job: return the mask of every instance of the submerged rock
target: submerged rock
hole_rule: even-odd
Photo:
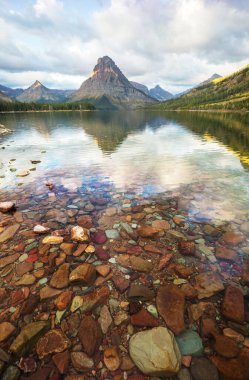
[[[7,202],[0,202],[0,212],[5,213],[6,213],[13,210],[14,208],[15,210],[15,203],[10,201],[5,201]]]
[[[238,288],[232,286],[228,286],[226,289],[225,294],[222,305],[222,314],[229,320],[240,323],[243,323],[245,318],[244,297],[242,291]]]
[[[132,336],[129,343],[129,350],[131,358],[142,373],[151,376],[171,376],[176,374],[180,368],[181,355],[174,337],[172,333],[166,327],[157,327],[150,330],[139,332]]]
[[[202,341],[198,333],[192,330],[186,330],[186,331],[177,336],[176,339],[179,348],[182,355],[185,356],[189,356],[187,355],[194,356],[200,356],[202,355],[204,350],[203,349]]]
[[[48,355],[52,353],[59,353],[64,351],[68,348],[69,348],[71,344],[68,338],[63,334],[61,330],[57,330],[55,329],[49,331],[42,337],[41,337],[37,343],[36,348],[37,353],[40,359],[42,359]]]

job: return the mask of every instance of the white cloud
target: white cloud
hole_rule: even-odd
[[[129,79],[139,81],[150,86],[159,83],[171,91],[176,92],[204,80],[215,72],[226,75],[248,63],[249,39],[249,3],[242,0],[238,1],[226,0],[221,1],[207,0],[114,0],[104,2],[105,6],[91,7],[93,3],[89,0],[82,2],[78,1],[40,0],[21,9],[10,9],[6,0],[1,0],[3,12],[0,17],[0,69],[5,72],[5,80],[13,85],[13,73],[20,73],[14,76],[20,82],[21,75],[28,80],[31,76],[30,72],[42,72],[46,84],[60,72],[61,78],[71,78],[71,87],[80,86],[82,80],[88,76],[99,57],[105,55],[111,56]],[[67,87],[68,81],[60,84],[56,81],[54,86]],[[46,74],[51,73],[48,81]],[[0,82],[4,79],[1,75]],[[26,87],[31,83],[25,83]]]

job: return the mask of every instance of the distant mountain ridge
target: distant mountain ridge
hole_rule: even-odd
[[[142,91],[146,94],[159,101],[162,101],[170,99],[174,97],[174,95],[160,87],[161,86],[157,85],[153,88],[152,89],[148,89],[148,87],[142,84],[133,81],[129,82],[136,88],[141,91]]]
[[[7,103],[11,103],[12,101],[12,99],[8,96],[2,92],[0,90],[0,102]]]
[[[218,75],[213,79],[206,81],[179,97],[162,103],[155,107],[159,109],[177,110],[186,109],[198,109],[203,110],[207,109],[228,110],[242,110],[240,109],[249,110],[249,64],[242,69],[227,76],[221,77]]]
[[[14,98],[21,94],[24,90],[22,88],[18,88],[14,89],[4,86],[0,84],[0,91],[6,95],[12,98]]]
[[[131,82],[127,79],[112,59],[107,56],[103,56],[105,57],[99,58],[91,76],[83,82],[79,90],[75,91],[69,99],[69,101],[85,101],[90,102],[99,107],[108,108],[134,108],[155,102],[155,100],[140,90],[134,87]]]
[[[48,103],[56,103],[65,102],[68,96],[70,96],[72,92],[72,90],[62,90],[50,89],[44,86],[40,81],[36,80],[30,87],[25,90],[19,95],[16,98],[18,101],[23,102]]]

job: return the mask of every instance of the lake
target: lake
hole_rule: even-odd
[[[31,194],[41,188],[45,189],[45,182],[51,182],[65,191],[76,191],[83,185],[96,183],[100,186],[107,183],[118,193],[131,193],[148,197],[154,194],[166,193],[180,196],[182,203],[187,202],[187,211],[193,219],[232,221],[238,219],[246,219],[249,211],[249,114],[187,113],[162,113],[138,111],[136,112],[73,112],[0,114],[0,123],[12,131],[0,137],[0,187],[3,194],[10,191],[15,198],[20,198],[21,194],[27,190]],[[22,178],[15,176],[21,170],[30,170],[30,174]],[[31,160],[41,161],[37,164],[32,164]]]

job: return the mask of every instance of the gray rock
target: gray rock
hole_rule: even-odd
[[[194,358],[191,364],[190,370],[193,378],[195,380],[219,380],[219,375],[217,370],[215,366],[206,358]]]

